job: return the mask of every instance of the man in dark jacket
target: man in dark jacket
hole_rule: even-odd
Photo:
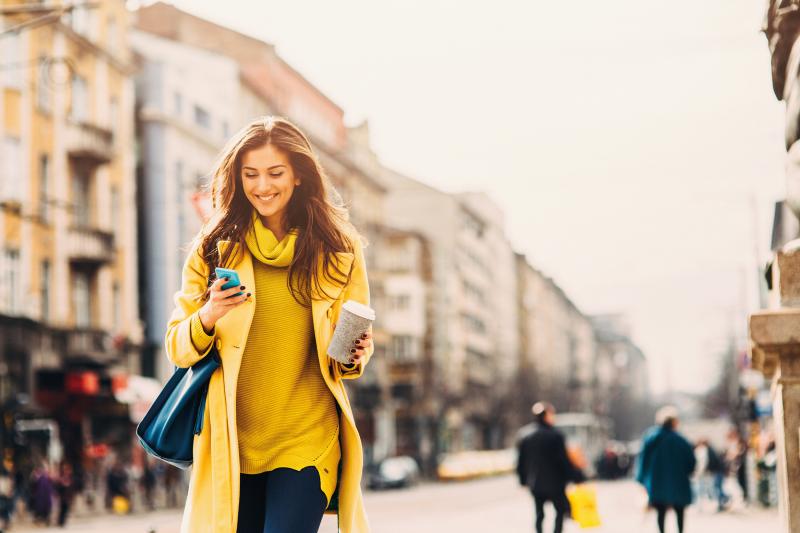
[[[556,510],[555,533],[561,533],[564,516],[569,510],[569,504],[565,492],[568,481],[578,481],[581,475],[568,459],[564,436],[554,426],[556,412],[551,404],[544,402],[537,402],[532,409],[537,422],[533,425],[527,426],[520,431],[520,437],[517,444],[519,453],[517,467],[517,472],[520,484],[529,488],[533,496],[536,510],[536,532],[542,533],[544,517],[544,504],[550,501]]]

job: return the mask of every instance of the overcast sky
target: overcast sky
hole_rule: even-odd
[[[773,203],[783,195],[782,106],[771,92],[768,48],[760,29],[765,2],[758,0],[675,0],[664,2],[634,0],[510,1],[475,2],[426,0],[309,2],[180,0],[176,6],[277,45],[278,53],[345,109],[348,125],[369,119],[374,148],[385,164],[448,191],[485,190],[506,210],[508,232],[515,247],[556,280],[584,312],[623,312],[629,315],[637,341],[649,357],[653,387],[700,391],[715,381],[719,353],[731,331],[745,333],[744,311],[756,304],[756,246],[761,246],[759,260],[766,258]]]

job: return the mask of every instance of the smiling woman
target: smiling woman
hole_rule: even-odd
[[[341,532],[368,532],[361,494],[362,447],[342,380],[360,377],[372,353],[371,331],[352,341],[349,365],[328,358],[326,354],[342,304],[349,299],[369,306],[369,292],[360,235],[349,222],[347,210],[331,203],[331,185],[302,131],[283,118],[265,117],[252,121],[230,139],[218,162],[212,182],[213,216],[198,236],[184,268],[182,287],[175,299],[177,306],[168,324],[166,344],[169,357],[180,367],[193,365],[217,346],[223,365],[209,381],[206,423],[195,441],[192,478],[183,519],[182,532],[231,532],[310,533],[318,530],[324,511],[338,511]],[[212,279],[215,267],[226,267],[238,272],[241,284],[224,290],[226,278]]]

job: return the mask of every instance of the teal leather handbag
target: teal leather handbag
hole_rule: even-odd
[[[136,434],[146,452],[159,459],[182,469],[189,469],[193,460],[193,443],[195,435],[199,435],[202,429],[208,384],[212,375],[221,365],[221,359],[215,346],[207,355],[190,368],[177,368],[137,427]]]

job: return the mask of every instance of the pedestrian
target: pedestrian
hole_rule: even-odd
[[[583,475],[572,463],[569,459],[564,436],[554,427],[556,415],[554,406],[546,402],[538,402],[531,408],[535,418],[534,424],[522,428],[517,444],[518,451],[517,472],[519,483],[529,489],[533,497],[535,508],[535,525],[537,533],[543,533],[544,507],[548,501],[552,504],[556,512],[554,532],[561,533],[565,515],[569,514],[569,504],[566,494],[566,486],[571,481],[583,481]]]
[[[697,481],[698,489],[697,491],[698,497],[709,496],[717,502],[717,511],[723,511],[729,500],[728,496],[724,491],[724,482],[726,467],[724,460],[716,451],[706,438],[700,438],[695,445],[695,452],[696,465],[695,474]]]
[[[49,525],[52,508],[53,500],[55,493],[54,484],[47,464],[43,464],[34,471],[32,476],[30,500],[32,507],[32,512],[35,523],[39,523],[45,525]]]
[[[2,533],[9,528],[10,524],[13,499],[14,485],[13,477],[4,464],[0,464],[0,533]]]
[[[646,488],[650,506],[656,508],[659,531],[664,533],[666,512],[671,508],[675,511],[679,533],[683,533],[685,508],[692,502],[692,493],[690,479],[696,464],[696,460],[692,446],[677,430],[679,421],[677,408],[667,406],[660,409],[656,415],[657,426],[648,430],[643,437],[643,445],[638,459],[636,480]]]
[[[748,445],[746,440],[736,428],[731,428],[728,433],[727,437],[728,445],[726,453],[726,459],[728,463],[730,472],[735,478],[741,490],[743,500],[746,505],[749,500],[749,495],[747,473],[747,463]]]
[[[63,462],[61,466],[58,478],[56,484],[59,501],[58,524],[61,527],[65,527],[75,494],[75,479],[72,467],[68,462]]]
[[[176,307],[167,325],[166,346],[169,359],[180,368],[195,364],[217,346],[223,367],[210,378],[206,407],[207,420],[195,442],[192,475],[181,530],[186,533],[317,532],[325,510],[336,505],[342,533],[359,533],[369,531],[360,488],[363,462],[362,447],[342,380],[360,377],[372,352],[371,330],[353,341],[348,364],[335,361],[326,354],[343,302],[350,300],[369,306],[369,291],[361,240],[303,132],[284,118],[262,117],[245,126],[228,142],[212,174],[212,217],[197,237],[184,267],[181,290],[175,296]],[[225,290],[226,276],[214,277],[215,266],[236,270],[241,284]]]
[[[179,469],[171,465],[166,465],[164,471],[163,477],[164,481],[164,488],[166,496],[166,505],[170,508],[178,506],[178,497],[177,490],[178,480],[180,473]]]
[[[128,507],[130,503],[129,474],[119,458],[115,458],[111,468],[108,470],[106,478],[106,507],[115,510],[115,498],[124,500],[126,505],[121,507]]]
[[[145,502],[148,509],[152,510],[155,508],[154,499],[154,492],[156,484],[156,473],[155,468],[151,465],[148,457],[145,457],[141,479],[141,484]]]

